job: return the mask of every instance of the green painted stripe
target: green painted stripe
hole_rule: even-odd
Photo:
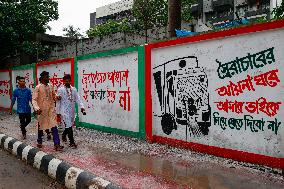
[[[145,138],[145,101],[144,103],[145,95],[145,50],[144,46],[139,46],[138,49],[138,81],[139,99],[139,128],[140,138],[146,139]]]
[[[74,84],[76,89],[78,89],[78,60],[76,55],[74,58]],[[77,115],[75,119],[75,123],[78,127],[80,125],[79,121],[78,106],[78,105],[77,102],[75,107],[76,115]]]
[[[35,66],[33,65],[35,64],[26,64],[28,65],[24,65],[13,67],[12,70],[20,70],[29,69]]]
[[[81,127],[93,129],[105,132],[118,134],[121,135],[131,137],[139,138],[139,132],[136,132],[130,131],[114,128],[102,126],[88,123],[83,122],[79,122],[79,127]]]
[[[85,60],[93,58],[97,58],[101,57],[112,56],[121,54],[125,54],[133,52],[138,50],[138,46],[133,46],[135,47],[131,47],[119,49],[102,52],[100,52],[93,54],[86,55],[77,57],[77,60]]]
[[[34,89],[36,86],[36,69],[35,71],[36,67],[35,66],[36,64],[34,62],[33,67],[33,71],[34,85]]]

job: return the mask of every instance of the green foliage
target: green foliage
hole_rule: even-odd
[[[104,24],[97,25],[94,27],[89,29],[87,32],[88,37],[102,37],[113,33],[122,32],[128,32],[132,30],[132,27],[131,27],[128,19],[126,18],[121,21],[118,21],[110,20]]]
[[[26,54],[31,55],[38,55],[38,57],[40,57],[44,56],[50,51],[50,47],[48,46],[44,46],[39,43],[40,42],[24,41],[21,46],[21,48]]]
[[[188,21],[193,19],[193,16],[191,14],[191,5],[196,4],[197,2],[197,0],[182,0],[181,3],[181,17],[183,21]]]
[[[167,20],[168,8],[167,1],[163,0],[134,0],[132,11],[132,13],[135,19],[136,19],[136,23],[138,26],[142,26],[141,28],[145,29],[149,29],[155,26],[164,26],[167,24]]]
[[[82,38],[83,36],[80,32],[80,28],[76,28],[72,25],[67,26],[69,27],[64,27],[63,30],[65,32],[64,36],[74,39]]]
[[[272,14],[273,14],[275,19],[283,19],[284,17],[284,1],[282,0],[282,1],[281,5],[273,9]]]
[[[166,0],[134,0],[133,8],[132,11],[133,15],[135,18],[138,25],[143,26],[144,30],[146,28],[148,29],[153,27],[156,26],[158,27],[167,25],[168,17],[168,1]],[[197,3],[197,0],[181,0],[181,14],[182,20],[187,21],[193,19],[192,15],[191,14],[191,5]]]
[[[57,1],[51,0],[0,0],[0,46],[1,50],[0,53],[0,57],[1,57],[13,54],[16,50],[21,51],[21,47],[26,46],[22,44],[26,41],[30,41],[34,38],[36,33],[43,33],[49,28],[47,24],[51,21],[58,19],[58,5]]]
[[[89,29],[87,32],[88,37],[102,37],[113,33],[120,32],[130,32],[136,30],[142,30],[149,29],[155,27],[167,26],[168,16],[168,0],[134,0],[133,4],[132,13],[135,19],[135,21],[131,23],[126,18],[121,21],[117,21],[111,20],[104,24],[97,25],[94,27]],[[191,20],[192,18],[190,10],[192,4],[196,3],[197,0],[182,0],[182,20]]]

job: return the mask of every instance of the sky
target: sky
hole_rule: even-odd
[[[67,25],[72,25],[76,28],[80,28],[80,33],[86,36],[86,32],[89,28],[90,24],[90,13],[96,12],[96,8],[112,3],[119,1],[120,0],[58,0],[58,8],[59,18],[57,21],[53,21],[48,24],[51,28],[50,32],[49,30],[45,33],[53,35],[62,36],[64,32],[63,33],[63,28],[69,26]]]

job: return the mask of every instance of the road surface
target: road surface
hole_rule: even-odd
[[[57,183],[53,180],[36,169],[26,164],[12,155],[0,148],[0,189],[64,189],[66,188]]]

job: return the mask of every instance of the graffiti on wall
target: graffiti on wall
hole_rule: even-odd
[[[249,70],[250,69],[259,69],[267,65],[271,64],[275,62],[274,53],[274,47],[272,47],[254,54],[252,54],[248,53],[248,55],[244,57],[240,58],[236,57],[235,60],[223,64],[218,60],[216,58],[216,61],[219,65],[217,72],[220,79],[223,79],[227,77],[230,78],[236,75]]]
[[[116,70],[109,72],[97,72],[99,71],[91,72],[86,72],[86,70],[83,70],[83,77],[81,82],[83,89],[83,97],[86,102],[97,100],[101,101],[105,100],[109,103],[113,104],[116,103],[124,110],[129,112],[131,109],[131,103],[130,99],[131,97],[131,93],[130,88],[128,84],[129,70],[128,69],[124,70]],[[92,103],[88,103],[88,108],[94,109],[94,103],[90,102]]]
[[[185,131],[186,137],[191,136],[198,136],[207,135],[209,131],[209,127],[211,126],[211,108],[209,103],[208,82],[207,74],[205,72],[203,68],[198,66],[198,59],[194,56],[186,56],[188,57],[177,58],[161,64],[153,69],[153,77],[162,115],[155,115],[155,111],[153,116],[160,116],[162,129],[165,134],[170,135],[175,130],[186,127]]]
[[[52,85],[55,89],[58,89],[62,84],[63,86],[63,77],[58,77],[60,76],[56,73],[53,73],[53,75],[51,75],[49,80]],[[65,73],[64,71],[63,76],[67,74]]]
[[[0,80],[0,95],[3,96],[10,96],[10,80]]]
[[[24,76],[26,82],[26,86],[31,89],[34,88],[34,79],[33,81],[32,77],[30,73],[26,73]]]
[[[239,130],[241,129],[248,130],[252,132],[260,132],[266,129],[273,131],[277,135],[281,122],[274,117],[278,115],[282,102],[278,101],[274,101],[274,99],[269,99],[263,96],[261,94],[253,100],[248,101],[230,100],[226,99],[222,101],[214,102],[217,110],[228,113],[245,114],[242,118],[228,118],[220,116],[219,112],[213,112],[213,119],[214,125],[220,126],[225,131],[227,128]],[[280,82],[278,69],[273,69],[254,76],[248,74],[245,78],[236,82],[229,81],[227,85],[219,87],[215,90],[220,97],[237,97],[242,94],[252,95],[248,93],[258,94],[259,89],[267,88],[269,90],[276,89]],[[219,64],[217,71],[220,79],[231,78],[235,75],[246,71],[249,69],[259,69],[275,62],[274,51],[274,47],[273,47],[254,54],[248,53],[248,56],[242,58],[238,58],[228,63],[223,64],[216,60]],[[254,119],[254,115],[260,115],[265,117],[259,119]]]
[[[70,62],[63,62],[65,63],[61,63],[55,64],[51,63],[47,65],[42,65],[44,66],[39,65],[37,68],[37,76],[38,80],[40,78],[40,74],[42,71],[46,71],[49,72],[49,81],[52,86],[53,86],[55,91],[62,85],[63,85],[63,79],[64,75],[69,74],[71,74],[71,77],[73,77],[73,73],[71,71],[71,66]]]

